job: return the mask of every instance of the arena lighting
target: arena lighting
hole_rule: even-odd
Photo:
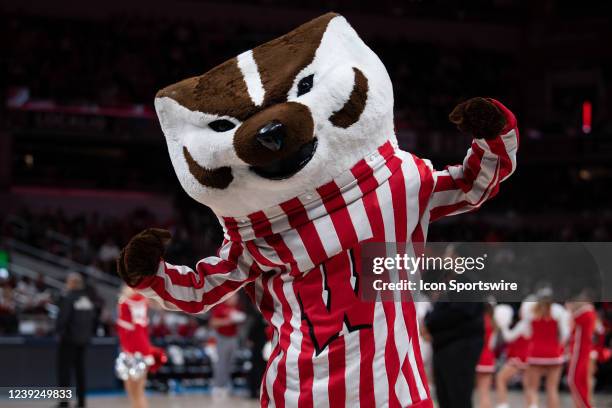
[[[582,107],[582,131],[586,134],[590,134],[591,132],[592,126],[591,128],[592,122],[592,106],[591,102],[587,100],[583,102]]]

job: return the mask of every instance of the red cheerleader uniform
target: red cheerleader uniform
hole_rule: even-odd
[[[487,314],[485,314],[484,319],[484,344],[476,370],[479,373],[493,373],[495,370],[495,355],[493,351],[493,335],[494,331],[491,317]]]
[[[592,407],[589,397],[589,365],[591,352],[593,349],[592,341],[595,329],[596,319],[596,313],[591,303],[581,307],[574,312],[573,320],[574,322],[570,345],[570,359],[568,369],[568,381],[572,396],[577,407],[588,408]]]
[[[540,318],[534,318],[531,322],[531,337],[528,349],[527,358],[527,363],[533,365],[555,365],[564,363],[564,349],[562,344],[558,321],[552,317],[544,317]]]
[[[508,344],[507,349],[507,361],[511,364],[521,369],[526,368],[528,350],[529,346],[529,339],[522,335],[513,341]]]
[[[147,298],[136,292],[127,297],[120,298],[118,306],[118,318],[116,322],[116,327],[121,348],[126,353],[131,354],[140,353],[143,357],[149,366],[149,371],[154,372],[167,360],[164,351],[150,344],[148,332],[148,311]]]

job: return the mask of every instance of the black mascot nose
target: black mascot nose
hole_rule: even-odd
[[[285,125],[278,121],[274,120],[261,127],[257,132],[256,138],[259,143],[263,146],[272,151],[279,151],[283,146],[286,135],[286,129]]]

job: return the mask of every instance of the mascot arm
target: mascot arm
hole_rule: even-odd
[[[516,165],[516,155],[518,148],[518,131],[515,116],[503,105],[494,99],[473,98],[457,106],[449,116],[450,120],[463,132],[473,136],[474,140],[462,164],[447,167],[443,170],[433,172],[434,187],[430,203],[430,221],[434,221],[444,216],[453,215],[477,209],[488,199],[497,195],[500,183],[506,179],[514,172]]]
[[[194,270],[188,266],[169,264],[162,259],[165,243],[171,238],[168,230],[148,229],[135,236],[123,250],[118,261],[118,273],[126,282],[144,295],[157,301],[166,309],[196,314],[205,312],[256,278],[263,272],[249,255],[244,251],[239,243],[226,241],[219,251],[219,256],[209,257],[200,260]]]

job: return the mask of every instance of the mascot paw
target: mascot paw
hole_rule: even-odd
[[[137,285],[143,277],[153,275],[156,273],[160,261],[165,252],[165,247],[171,236],[169,231],[162,229],[151,228],[145,230],[133,237],[122,251],[117,262],[117,271],[119,275],[128,285],[133,286]]]
[[[457,105],[449,115],[449,120],[456,125],[461,132],[471,135],[476,138],[492,139],[498,136],[506,125],[506,121],[504,115],[493,102],[481,97],[477,97],[468,100]]]

